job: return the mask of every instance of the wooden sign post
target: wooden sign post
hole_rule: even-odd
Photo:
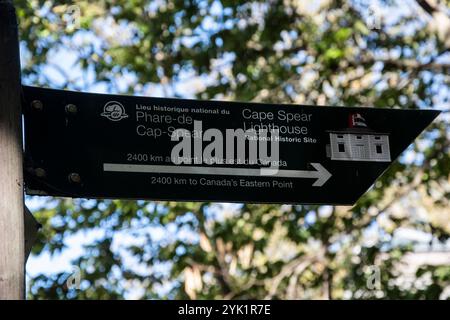
[[[19,49],[17,20],[14,8],[10,0],[0,0],[0,165],[0,291],[0,299],[23,299],[24,295],[24,214],[22,148],[21,110],[20,91],[21,86],[20,75]]]

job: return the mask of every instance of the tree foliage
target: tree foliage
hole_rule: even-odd
[[[404,228],[431,234],[434,243],[444,243],[450,235],[450,199],[449,102],[449,1],[378,1],[376,7],[390,12],[377,19],[367,1],[233,0],[111,0],[74,2],[81,14],[75,25],[67,23],[67,13],[74,3],[68,1],[15,0],[19,16],[23,54],[22,62],[24,82],[45,86],[85,90],[102,83],[110,92],[140,94],[161,92],[165,95],[184,97],[188,94],[198,98],[299,104],[359,106],[413,109],[438,108],[446,110],[416,142],[353,207],[312,206],[192,203],[104,200],[49,199],[34,215],[43,226],[34,256],[46,252],[55,255],[65,250],[68,238],[74,235],[98,234],[73,263],[81,268],[81,289],[69,289],[64,285],[70,273],[42,274],[30,280],[29,298],[224,298],[228,299],[247,298],[439,298],[450,282],[449,266],[426,265],[417,270],[413,278],[405,281],[401,263],[414,243],[395,243],[395,234]],[[77,54],[73,68],[83,70],[79,79],[68,73],[52,57],[60,49]],[[48,76],[47,68],[53,68],[65,80],[57,83]],[[379,271],[375,289],[368,284],[374,267]]]

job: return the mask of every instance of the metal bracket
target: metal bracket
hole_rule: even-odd
[[[24,210],[24,216],[25,238],[25,253],[24,251],[25,258],[25,262],[26,262],[31,252],[33,246],[37,238],[39,229],[43,226],[42,225],[38,223],[28,208],[25,205]]]

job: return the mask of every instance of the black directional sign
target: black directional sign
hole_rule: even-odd
[[[25,150],[26,190],[28,194],[92,198],[119,198],[194,201],[213,201],[271,203],[353,204],[432,121],[440,112],[431,110],[410,110],[262,104],[242,102],[205,101],[82,93],[24,86]]]

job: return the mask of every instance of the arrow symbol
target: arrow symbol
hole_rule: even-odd
[[[311,164],[316,170],[318,179],[314,182],[313,186],[321,186],[324,184],[331,178],[332,174],[327,170],[319,163],[311,163]]]
[[[105,172],[124,172],[147,173],[189,174],[206,175],[248,176],[267,176],[289,178],[313,178],[318,179],[311,185],[319,187],[325,184],[332,175],[329,171],[324,168],[320,163],[311,163],[311,164],[315,170],[310,171],[304,170],[283,170],[268,168],[254,169],[256,168],[237,168],[215,167],[192,166],[154,165],[124,164],[104,163],[103,168]]]
[[[279,170],[275,169],[265,168],[260,169],[261,171],[261,175],[266,176],[270,176],[292,178],[314,178],[318,179],[311,185],[319,187],[324,185],[332,175],[329,171],[324,168],[320,163],[311,163],[311,165],[315,170],[311,171],[303,170]]]

